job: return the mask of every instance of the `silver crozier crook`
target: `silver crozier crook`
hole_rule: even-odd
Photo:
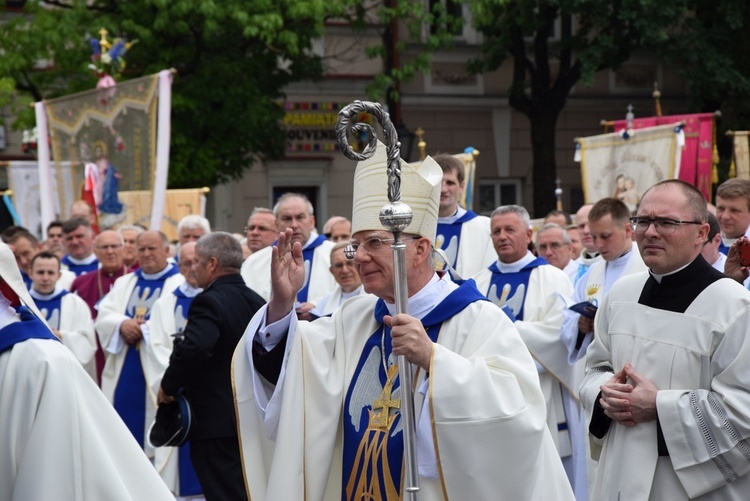
[[[355,101],[339,112],[338,121],[335,129],[339,146],[344,155],[355,161],[362,161],[372,157],[377,147],[377,137],[375,131],[367,123],[356,123],[351,127],[355,133],[368,132],[369,142],[361,154],[354,151],[347,142],[348,126],[352,119],[363,112],[373,115],[378,121],[384,132],[388,158],[387,167],[388,182],[387,191],[389,202],[381,210],[379,214],[380,221],[385,228],[392,232],[394,239],[392,247],[394,267],[394,290],[396,313],[408,313],[408,295],[405,260],[405,245],[401,239],[401,235],[411,222],[412,214],[410,207],[400,201],[401,195],[400,145],[395,127],[379,103]],[[402,393],[400,413],[403,421],[404,441],[405,480],[404,484],[405,494],[402,499],[417,500],[419,488],[417,455],[412,366],[403,355],[397,357],[399,375]]]

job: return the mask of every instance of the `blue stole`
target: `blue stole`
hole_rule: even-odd
[[[72,272],[77,276],[90,272],[97,271],[99,264],[98,260],[96,258],[91,264],[76,264],[71,261],[69,256],[65,255],[61,260],[61,263],[67,266],[68,270]]]
[[[319,235],[308,247],[303,250],[303,258],[305,269],[305,281],[304,285],[297,295],[297,302],[303,303],[307,301],[308,297],[309,282],[313,267],[314,249],[327,240],[324,235]]]
[[[178,287],[172,292],[176,297],[175,309],[174,313],[175,319],[176,332],[181,333],[183,332],[187,322],[188,310],[194,298],[186,296]]]
[[[510,309],[515,318],[511,317],[511,320],[523,320],[525,296],[527,292],[530,275],[533,269],[540,266],[549,264],[544,258],[539,257],[517,272],[513,273],[506,273],[500,272],[497,261],[488,267],[492,274],[489,288],[487,292],[487,297],[495,304],[501,307],[506,306]]]
[[[26,306],[20,306],[15,309],[20,315],[20,321],[11,323],[0,330],[0,354],[10,349],[16,344],[31,339],[44,339],[60,341]]]
[[[191,461],[190,456],[190,444],[187,442],[179,447],[178,454],[179,490],[178,496],[192,496],[202,494],[202,489]],[[176,297],[175,309],[174,314],[177,333],[182,333],[186,325],[188,312],[190,305],[195,297],[187,297],[178,286],[173,292]]]
[[[49,299],[45,300],[34,299],[37,306],[40,311],[44,316],[51,328],[59,330],[60,326],[61,312],[61,301],[62,297],[69,293],[65,290],[64,290],[57,295]]]
[[[437,228],[437,233],[436,242],[440,243],[440,247],[445,253],[452,267],[455,268],[456,266],[458,251],[460,243],[462,224],[475,218],[477,214],[468,209],[464,215],[452,223],[438,223]]]
[[[728,251],[729,253],[730,246],[725,246],[722,239],[718,248],[719,252],[725,255],[728,255]]]
[[[386,370],[383,359],[388,363],[392,350],[390,328],[381,323],[388,311],[382,298],[376,304],[374,316],[381,325],[368,339],[364,347],[353,378],[348,387],[344,405],[344,440],[343,455],[342,500],[361,499],[362,492],[368,492],[371,499],[400,499],[403,452],[403,436],[400,415],[400,381],[395,363]],[[487,299],[479,292],[472,279],[464,282],[421,320],[431,341],[436,342],[443,322],[452,317],[474,302]],[[381,353],[381,342],[385,350],[385,354]]]
[[[143,447],[145,434],[146,385],[140,358],[139,349],[139,343],[128,346],[123,367],[115,389],[113,406],[116,410],[141,447]],[[157,279],[147,279],[143,277],[143,272],[140,268],[135,273],[137,281],[126,306],[125,315],[131,318],[136,317],[136,311],[148,319],[154,302],[160,297],[161,291],[167,278],[178,273],[177,267],[173,265],[170,270]]]
[[[22,270],[19,270],[22,278],[27,290],[31,290],[32,285],[32,281],[28,274]]]

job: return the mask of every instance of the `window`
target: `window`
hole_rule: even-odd
[[[513,204],[522,205],[521,196],[521,181],[518,179],[501,179],[496,180],[479,180],[479,213],[488,216],[499,206]]]
[[[443,13],[455,21],[450,24],[447,28],[454,34],[454,41],[459,43],[474,44],[480,43],[480,35],[472,28],[471,16],[469,7],[458,0],[426,0],[425,7],[437,18],[429,28],[429,33],[425,31],[425,37],[436,32],[439,25],[434,24],[440,22]]]

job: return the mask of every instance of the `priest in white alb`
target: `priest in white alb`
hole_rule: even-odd
[[[485,299],[471,281],[459,284],[434,271],[433,251],[442,172],[432,159],[426,159],[417,170],[401,162],[401,199],[415,215],[402,236],[404,242],[409,314],[395,315],[391,233],[382,227],[377,214],[386,202],[386,147],[379,145],[373,157],[358,164],[354,179],[353,254],[366,291],[374,295],[349,299],[331,316],[311,322],[298,321],[293,311],[296,294],[304,282],[304,264],[300,244],[292,241],[292,230],[281,233],[272,258],[273,292],[270,303],[255,315],[235,352],[233,372],[245,472],[250,499],[313,499],[320,500],[401,499],[403,493],[403,425],[399,405],[403,395],[395,357],[403,354],[415,370],[416,443],[421,500],[482,499],[569,500],[574,499],[545,421],[545,404],[534,363],[516,329],[503,312]]]
[[[146,373],[159,373],[165,369],[154,362],[154,357],[148,355],[150,347],[147,321],[154,303],[161,296],[170,294],[185,280],[175,265],[167,261],[169,242],[163,233],[151,230],[139,234],[136,240],[139,269],[117,279],[112,290],[101,300],[95,327],[106,356],[105,366],[102,375],[102,391],[113,404],[133,435],[150,457],[154,452],[146,437],[147,430],[154,418],[156,407],[156,394],[148,387]]]
[[[52,333],[27,292],[12,253],[6,244],[0,242],[0,414],[0,499],[11,501],[44,500],[73,500],[90,501],[113,500],[131,501],[146,500],[160,501],[174,499],[115,411],[72,353]]]
[[[297,296],[295,309],[300,318],[310,319],[309,314],[319,300],[335,288],[336,282],[329,271],[330,263],[330,251],[334,244],[315,231],[315,219],[313,206],[304,195],[296,193],[286,193],[279,198],[273,209],[276,219],[278,231],[284,232],[288,227],[293,230],[293,240],[301,243],[304,259],[305,281]],[[241,274],[247,285],[267,302],[270,298],[271,290],[270,264],[272,247],[266,247],[252,254],[243,262]]]
[[[443,154],[434,157],[435,162],[440,166],[443,172],[443,179],[441,185],[436,242],[435,246],[443,250],[450,266],[463,278],[468,278],[493,263],[496,257],[489,233],[489,218],[475,213],[470,209],[465,209],[459,205],[458,201],[466,189],[465,169],[463,163],[453,155]]]
[[[750,353],[750,291],[711,267],[700,254],[708,232],[706,201],[700,191],[681,180],[664,180],[645,192],[632,223],[638,246],[648,270],[619,278],[602,302],[596,316],[595,337],[586,354],[586,375],[579,391],[589,426],[592,456],[599,461],[592,499],[653,500],[746,500],[750,491],[750,457],[748,445],[750,438]]]
[[[567,362],[567,348],[560,336],[564,306],[562,298],[572,294],[572,286],[565,272],[549,263],[544,258],[534,256],[528,249],[532,236],[532,228],[529,214],[521,205],[508,205],[495,208],[490,218],[490,231],[496,254],[496,261],[473,277],[479,290],[493,303],[504,309],[514,323],[535,361],[547,407],[547,423],[574,490],[585,490],[586,479],[584,465],[583,431],[580,419],[579,404],[576,396],[572,369]]]

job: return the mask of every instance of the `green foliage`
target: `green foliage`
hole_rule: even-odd
[[[21,102],[51,98],[94,87],[97,78],[87,68],[91,53],[87,39],[98,36],[100,28],[106,28],[111,35],[139,41],[128,51],[123,80],[170,68],[177,69],[173,87],[170,187],[214,185],[219,182],[239,178],[256,158],[280,156],[284,150],[284,134],[280,127],[283,111],[277,103],[283,98],[282,89],[291,82],[320,77],[321,63],[310,51],[311,40],[322,34],[324,20],[334,7],[322,0],[143,0],[114,2],[110,0],[72,0],[62,7],[63,2],[49,1],[26,2],[24,15],[5,14],[0,23],[0,74],[5,76],[0,85],[0,101],[13,87]],[[33,122],[33,112],[29,109],[19,115],[14,126],[27,129]],[[54,67],[40,71],[34,67],[37,61],[49,60],[53,53]]]
[[[533,151],[534,211],[538,216],[551,209],[552,199],[540,200],[553,191],[556,168],[554,150],[556,121],[574,84],[591,84],[596,73],[603,70],[616,70],[636,52],[653,53],[679,68],[689,84],[694,111],[711,111],[722,108],[750,110],[750,60],[744,55],[750,39],[746,29],[750,15],[750,5],[743,0],[463,0],[470,7],[476,28],[484,35],[480,56],[470,63],[470,71],[487,72],[497,69],[508,59],[512,62],[512,82],[508,91],[510,105],[526,115],[531,123],[531,140]],[[744,111],[745,122],[750,118],[750,113]]]
[[[381,57],[384,61],[383,72],[375,76],[372,83],[368,85],[367,90],[370,99],[377,100],[385,98],[391,102],[399,99],[398,87],[401,82],[409,82],[416,74],[430,70],[431,54],[438,50],[451,47],[453,40],[453,32],[462,26],[463,19],[452,16],[446,12],[442,4],[436,3],[432,10],[425,9],[425,2],[412,0],[384,0],[380,2],[365,3],[360,0],[341,0],[341,8],[337,17],[344,19],[357,33],[372,28],[372,23],[367,21],[374,18],[378,20],[380,35],[383,41],[382,45],[368,47],[365,51],[367,56],[371,58]],[[394,46],[392,32],[394,21],[406,28],[407,39],[399,39]],[[435,30],[425,29],[435,25]]]

